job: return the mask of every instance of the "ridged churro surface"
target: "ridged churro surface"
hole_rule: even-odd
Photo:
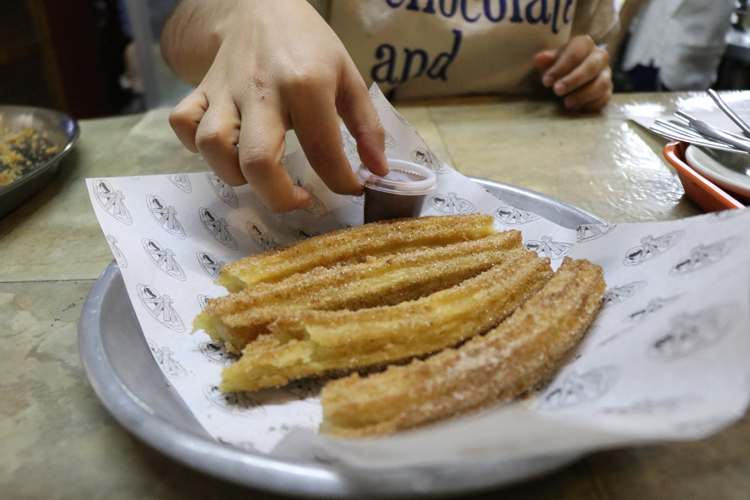
[[[501,324],[483,336],[474,338],[457,349],[447,349],[429,359],[413,361],[410,365],[388,367],[387,371],[362,378],[356,374],[344,379],[328,382],[322,394],[324,418],[321,431],[349,437],[385,434],[439,420],[507,401],[528,390],[558,362],[580,339],[599,311],[605,286],[601,268],[585,260],[566,260],[546,286]]]
[[[482,333],[498,323],[545,285],[552,275],[548,259],[542,259],[532,252],[510,256],[500,264],[477,276],[450,288],[413,301],[391,306],[351,311],[301,311],[282,316],[269,326],[272,335],[263,335],[246,346],[242,358],[223,371],[221,391],[253,390],[282,385],[299,378],[322,375],[331,372],[348,371],[402,361],[435,352]]]
[[[450,287],[475,276],[515,254],[526,253],[519,231],[505,231],[477,240],[460,242],[451,245],[368,260],[364,263],[330,268],[320,267],[306,273],[295,274],[277,283],[261,283],[236,293],[210,300],[201,315],[196,319],[195,328],[204,330],[215,340],[223,341],[228,352],[238,352],[261,334],[268,333],[268,325],[281,315],[294,310],[311,309],[320,310],[359,309],[390,305],[419,298]]]
[[[314,237],[277,249],[247,257],[223,267],[218,282],[232,293],[260,282],[275,282],[299,272],[305,272],[320,266],[329,266],[362,262],[369,256],[375,257],[392,253],[411,251],[486,237],[495,232],[492,216],[483,214],[425,217],[385,221],[358,226]]]

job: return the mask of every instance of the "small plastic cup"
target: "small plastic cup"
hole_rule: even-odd
[[[437,177],[433,171],[419,164],[400,160],[388,160],[389,174],[383,177],[373,174],[362,164],[357,172],[357,177],[365,188],[365,198],[364,219],[365,223],[394,219],[419,216],[426,196],[437,189]]]

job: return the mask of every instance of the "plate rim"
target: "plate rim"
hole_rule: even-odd
[[[411,478],[399,467],[367,470],[374,477],[365,485],[333,466],[265,455],[222,444],[207,436],[200,436],[181,428],[156,414],[133,394],[115,372],[104,346],[101,324],[104,315],[102,305],[105,299],[123,281],[117,263],[113,260],[96,281],[85,301],[79,322],[78,341],[82,362],[88,378],[96,394],[109,413],[129,432],[153,448],[182,464],[211,476],[242,486],[261,489],[277,493],[319,498],[408,497],[468,493],[514,484],[557,470],[579,459],[584,454],[580,452],[534,457],[509,463],[527,465],[526,473],[508,478],[496,472],[480,478],[467,472],[477,463],[452,464],[450,468],[466,471],[465,481],[440,482],[442,464],[413,467],[412,473],[420,479]],[[582,223],[605,224],[603,219],[567,203],[539,193],[491,180],[468,177],[490,191],[503,190],[553,205],[563,214],[581,217]],[[480,460],[483,466],[501,466],[504,461],[497,459]],[[435,482],[423,482],[425,477],[439,480]]]
[[[556,210],[553,216],[570,215],[580,217],[583,223],[590,224],[609,224],[609,222],[587,211],[569,203],[551,196],[517,186],[479,177],[469,176],[465,176],[489,191],[494,196],[500,199],[500,195],[492,191],[499,190],[509,192],[526,199],[530,199],[539,202],[549,203],[555,206]],[[571,227],[570,229],[577,229]]]
[[[685,158],[690,167],[691,167],[708,179],[721,187],[742,196],[750,197],[750,176],[747,184],[741,184],[737,182],[731,177],[725,175],[720,171],[716,171],[703,165],[703,163],[695,158],[695,152],[705,155],[701,149],[690,144],[686,149]],[[736,173],[731,170],[709,157],[709,159],[722,169],[726,169],[729,173]]]

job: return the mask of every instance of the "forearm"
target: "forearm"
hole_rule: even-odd
[[[182,0],[172,14],[164,28],[161,39],[161,47],[162,55],[168,66],[180,77],[188,83],[196,86],[200,83],[212,64],[221,44],[226,28],[227,21],[240,13],[244,6],[242,0]]]

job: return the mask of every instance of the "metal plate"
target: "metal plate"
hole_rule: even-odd
[[[317,463],[286,460],[243,450],[216,442],[203,429],[161,372],[151,354],[127,295],[122,277],[116,264],[112,262],[94,285],[84,306],[79,327],[79,346],[84,366],[93,387],[104,405],[121,424],[140,439],[179,462],[208,474],[237,484],[281,493],[323,498],[406,497],[467,493],[514,483],[552,471],[578,459],[580,455],[541,456],[523,460],[471,460],[449,466],[430,465],[408,468],[379,468],[370,472],[366,482],[351,479],[344,471]],[[473,179],[494,195],[520,209],[535,212],[564,227],[575,229],[581,224],[605,223],[598,217],[553,198],[519,188],[487,180]]]
[[[59,152],[45,163],[29,171],[6,186],[0,188],[0,217],[4,216],[34,195],[47,183],[53,178],[59,167],[60,161],[73,148],[79,137],[80,131],[78,123],[69,116],[49,109],[19,106],[0,106],[0,128],[15,130],[22,130],[29,127],[33,128],[39,133],[45,135],[59,148]]]

